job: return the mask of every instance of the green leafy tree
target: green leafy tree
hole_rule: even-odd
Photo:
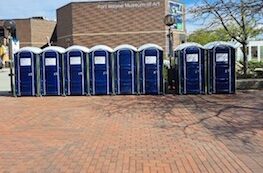
[[[230,41],[231,39],[228,34],[227,34],[223,28],[219,28],[221,29],[214,30],[200,29],[196,31],[195,31],[188,36],[188,41],[191,42],[195,42],[204,45],[210,42],[217,41]]]
[[[200,2],[190,9],[190,13],[193,15],[195,20],[203,19],[204,23],[207,27],[222,27],[231,38],[236,41],[242,45],[243,60],[244,70],[244,75],[247,76],[248,64],[247,47],[249,38],[255,37],[258,34],[263,32],[262,26],[263,18],[263,0],[212,0],[214,1],[208,0],[200,0]]]

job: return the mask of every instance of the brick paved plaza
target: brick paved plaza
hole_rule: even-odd
[[[0,117],[0,172],[109,172],[116,173],[149,172],[153,173],[188,172],[200,173],[209,172],[236,172],[240,173],[263,172],[263,91],[251,91],[230,95],[194,96],[149,96],[63,97],[24,98],[0,97],[1,108]]]

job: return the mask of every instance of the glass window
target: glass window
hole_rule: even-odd
[[[259,59],[258,58],[258,47],[256,46],[252,46],[251,49],[251,58],[255,60]]]
[[[260,57],[261,55],[260,60],[263,61],[263,46],[261,46],[260,49]]]

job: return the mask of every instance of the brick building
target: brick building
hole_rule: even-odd
[[[51,39],[53,35],[53,37],[54,37],[56,22],[43,19],[42,17],[32,17],[34,18],[20,19],[13,19],[16,23],[16,35],[20,42],[20,47],[30,46],[41,47],[47,44],[47,37]],[[3,25],[4,21],[0,19],[0,39],[3,39],[4,37],[8,38],[7,37],[8,32],[4,29]]]
[[[178,24],[174,28],[174,44],[175,46],[185,41],[186,37],[185,24],[184,5],[174,0],[109,0],[103,0],[105,1],[73,2],[62,7],[57,10],[57,45],[65,47],[76,44],[91,47],[98,44],[104,44],[113,47],[122,44],[130,44],[138,47],[146,43],[154,43],[159,45],[167,50],[168,42],[167,34],[168,28],[163,24],[164,16],[169,13],[174,13],[178,18]]]

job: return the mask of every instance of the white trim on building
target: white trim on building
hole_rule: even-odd
[[[251,60],[258,61],[263,61],[263,40],[251,40],[250,42],[249,40],[248,47],[248,60],[251,61]],[[239,60],[243,60],[243,54],[241,48],[242,47],[241,44],[237,44],[239,45],[237,51],[237,58],[238,62]]]

